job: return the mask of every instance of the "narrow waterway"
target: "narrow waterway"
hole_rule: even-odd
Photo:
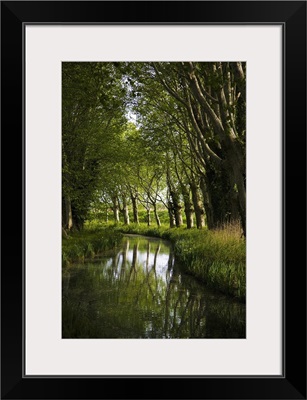
[[[191,277],[181,272],[180,265],[177,264],[170,244],[159,239],[128,235],[124,239],[121,247],[107,252],[93,261],[83,264],[78,264],[63,270],[62,293],[62,338],[69,338],[245,338],[246,305],[211,290]]]

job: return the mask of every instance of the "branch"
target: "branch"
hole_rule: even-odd
[[[212,121],[214,128],[215,126],[216,131],[222,139],[225,137],[225,134],[223,126],[221,121],[216,114],[202,93],[199,82],[195,74],[193,62],[189,62],[188,64],[190,69],[190,72],[189,77],[192,91],[195,96],[203,107],[205,111],[210,117]]]
[[[163,80],[160,75],[160,73],[156,66],[156,63],[152,63],[153,67],[155,70],[157,77],[160,82],[164,87],[175,99],[186,107],[187,107],[187,105],[185,101]]]

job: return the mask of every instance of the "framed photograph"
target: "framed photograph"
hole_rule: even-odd
[[[1,395],[3,399],[139,399],[143,398],[214,399],[306,399],[306,1],[196,1],[149,2],[111,1],[23,2],[1,1],[2,94],[2,214]]]

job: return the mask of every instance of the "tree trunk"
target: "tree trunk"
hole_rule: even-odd
[[[149,206],[146,210],[147,212],[147,226],[150,226],[151,225],[151,221],[150,212],[151,211]]]
[[[175,209],[175,217],[176,227],[179,227],[183,225],[183,220],[181,211],[182,207],[178,204],[176,208]]]
[[[158,214],[157,212],[157,208],[155,203],[154,206],[154,214],[156,221],[158,227],[162,226],[161,225],[160,219]]]
[[[74,210],[72,206],[72,228],[70,228],[74,230],[81,231],[83,229],[85,220],[84,222],[84,220],[82,216],[81,218],[80,215],[76,213],[74,213]]]
[[[230,166],[227,169],[229,175],[230,183],[235,183],[233,188],[238,194],[238,199],[239,211],[241,219],[241,224],[244,236],[246,237],[246,192],[243,173],[241,165],[242,163],[242,157],[238,148],[238,144],[233,142],[230,137],[227,143],[227,164]]]
[[[199,192],[199,189],[195,182],[191,182],[190,185],[191,190],[192,194],[192,199],[194,207],[195,216],[196,220],[196,224],[198,229],[202,229],[205,225],[204,216],[204,210],[203,206]]]
[[[115,196],[112,198],[113,206],[114,222],[117,223],[119,223],[120,219],[119,218],[119,206],[118,201],[116,196]]]
[[[73,226],[72,212],[71,201],[69,196],[65,196],[63,200],[62,207],[62,224],[65,230],[71,230]]]
[[[211,199],[210,186],[209,180],[208,180],[206,175],[205,175],[201,177],[200,183],[200,187],[202,192],[203,198],[204,207],[206,216],[206,221],[208,229],[212,229],[215,227],[214,212],[214,211]]]
[[[189,191],[185,185],[181,185],[184,202],[184,210],[186,217],[187,230],[192,228],[194,224],[193,215],[193,205],[190,198],[190,194]]]
[[[172,199],[173,211],[175,219],[176,227],[180,227],[183,223],[182,215],[181,213],[182,207],[180,204],[179,198],[179,194],[174,191],[170,191],[170,195]]]
[[[238,193],[239,207],[239,211],[241,218],[241,224],[243,232],[244,237],[246,237],[246,194],[245,190],[244,179],[241,172],[235,166],[234,170],[234,174],[236,182]]]
[[[123,199],[123,210],[124,224],[128,225],[130,224],[129,213],[127,202],[125,196]]]
[[[131,198],[133,211],[133,222],[137,224],[139,224],[138,208],[138,204],[137,195],[135,195],[131,194]]]
[[[233,222],[240,221],[240,214],[238,208],[238,196],[234,189],[231,193],[230,195],[231,209],[230,223],[232,220]]]
[[[180,204],[180,199],[179,194],[176,190],[173,184],[173,179],[172,179],[170,171],[169,166],[167,166],[166,177],[167,175],[167,183],[169,194],[170,200],[169,198],[169,203],[172,207],[170,209],[174,217],[176,226],[177,227],[181,226],[183,223],[181,212],[182,207]],[[169,210],[170,220],[170,225],[172,228],[172,220],[171,215]]]
[[[168,206],[168,211],[170,223],[170,228],[174,228],[176,226],[174,213],[173,211],[173,207],[171,203],[169,201]]]
[[[193,210],[190,208],[186,208],[185,206],[185,211],[186,219],[187,229],[191,229],[194,225]]]

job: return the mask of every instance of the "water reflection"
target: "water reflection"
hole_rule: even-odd
[[[121,249],[114,250],[93,262],[72,267],[63,271],[62,334],[63,338],[240,338],[245,337],[245,306],[217,293],[212,292],[192,278],[181,273],[180,267],[175,261],[171,247],[161,240],[134,236],[126,236]]]

